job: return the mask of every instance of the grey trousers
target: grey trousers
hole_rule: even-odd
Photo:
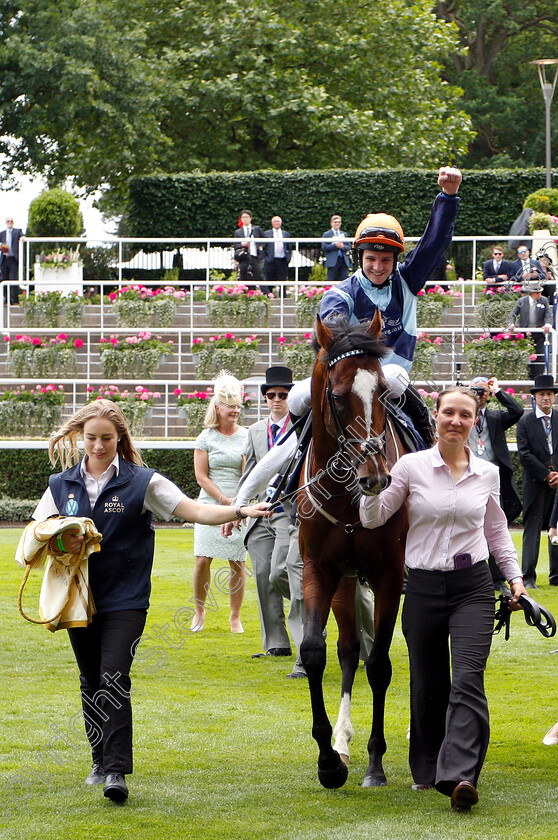
[[[290,640],[286,629],[283,598],[290,599],[290,590],[287,569],[287,556],[289,548],[289,517],[285,512],[274,514],[271,520],[259,520],[249,533],[246,542],[255,579],[258,600],[263,650],[267,651],[271,648],[290,648]]]

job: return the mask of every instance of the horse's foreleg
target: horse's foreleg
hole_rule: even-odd
[[[360,644],[355,625],[355,600],[356,578],[343,578],[333,599],[332,606],[339,629],[338,650],[338,657],[342,673],[342,680],[341,699],[338,717],[334,730],[334,748],[339,754],[344,763],[348,765],[350,760],[349,744],[354,734],[354,730],[351,720],[351,697],[355,674],[358,666]]]
[[[318,777],[321,784],[329,789],[342,787],[348,775],[348,769],[331,745],[332,730],[325,706],[323,694],[323,675],[326,663],[326,645],[323,633],[326,624],[332,598],[337,584],[336,580],[324,580],[316,572],[315,564],[305,559],[304,572],[304,588],[306,615],[304,635],[300,650],[303,664],[307,673],[310,692],[313,720],[312,734],[318,745],[319,750],[318,767]]]
[[[366,663],[366,672],[373,696],[373,716],[371,734],[368,744],[369,764],[362,783],[363,787],[383,786],[387,784],[382,762],[386,749],[386,745],[384,729],[385,701],[387,690],[391,681],[392,669],[389,653],[397,612],[397,606],[382,609],[382,598],[378,592],[376,601],[375,627],[376,631],[372,651]]]

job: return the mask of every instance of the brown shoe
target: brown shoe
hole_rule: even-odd
[[[451,797],[451,806],[454,811],[463,813],[470,812],[472,806],[477,804],[479,798],[477,790],[471,782],[465,781],[461,781],[455,787]]]

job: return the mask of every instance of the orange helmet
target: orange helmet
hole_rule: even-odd
[[[368,214],[357,227],[354,240],[354,247],[360,249],[383,251],[395,253],[404,251],[404,236],[402,228],[398,221],[392,215],[381,214]]]

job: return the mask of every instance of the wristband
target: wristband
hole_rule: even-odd
[[[235,508],[235,513],[238,520],[247,518],[245,513],[244,516],[241,512],[242,505]]]
[[[59,549],[62,553],[66,554],[67,550],[65,548],[62,539],[61,535],[57,535],[56,541]]]

